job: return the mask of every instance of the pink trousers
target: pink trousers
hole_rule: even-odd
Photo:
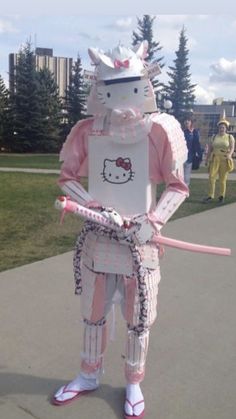
[[[147,313],[144,330],[141,334],[137,332],[135,328],[140,321],[140,297],[138,293],[137,279],[135,275],[128,277],[121,275],[95,273],[83,264],[81,269],[83,294],[81,296],[82,314],[84,321],[84,334],[82,355],[81,370],[86,373],[95,373],[100,371],[102,367],[103,357],[107,343],[107,331],[106,318],[112,307],[114,300],[114,296],[118,294],[121,306],[122,313],[127,323],[126,354],[125,359],[125,376],[128,383],[138,383],[143,380],[145,372],[145,365],[148,348],[150,328],[156,318],[157,312],[157,303],[158,285],[160,281],[160,273],[159,268],[155,270],[150,270],[145,279],[147,288]]]

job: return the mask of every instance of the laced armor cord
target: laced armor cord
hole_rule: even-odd
[[[75,290],[75,294],[79,296],[82,292],[81,275],[81,259],[83,246],[85,242],[86,237],[89,232],[92,232],[101,236],[105,236],[112,240],[119,242],[124,240],[128,243],[132,256],[137,277],[138,283],[138,288],[140,304],[139,320],[139,324],[134,329],[132,326],[132,330],[141,335],[144,332],[147,321],[147,307],[148,303],[147,296],[147,289],[145,279],[146,274],[150,271],[148,268],[143,267],[141,257],[138,249],[131,238],[122,237],[114,231],[108,228],[94,223],[89,221],[86,221],[82,230],[77,240],[75,248],[73,265],[74,265]]]

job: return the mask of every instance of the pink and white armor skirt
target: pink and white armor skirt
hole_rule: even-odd
[[[125,253],[119,250],[119,244],[116,250],[116,263],[121,257],[122,269],[126,266],[127,273],[101,272],[94,269],[94,259],[104,245],[104,241],[96,246],[95,253],[92,245],[87,246],[86,238],[91,230],[91,223],[87,223],[78,239],[74,259],[76,287],[76,293],[81,293],[81,300],[82,314],[84,321],[84,333],[81,370],[86,374],[99,374],[102,369],[103,358],[107,343],[107,331],[106,318],[112,307],[115,295],[119,294],[119,299],[123,316],[127,323],[127,333],[125,363],[125,375],[128,383],[137,383],[143,380],[145,372],[145,364],[149,340],[149,330],[157,315],[157,303],[158,285],[160,281],[160,271],[156,253],[149,249],[148,255],[152,254],[152,263],[155,268],[151,269],[142,265],[143,251],[131,243],[123,245],[126,249]],[[99,237],[106,236],[111,252],[111,261],[113,257],[112,248],[119,240],[110,230],[108,239],[106,229],[99,228]],[[125,254],[130,255],[133,262],[130,269],[129,262],[125,259]],[[102,264],[104,271],[109,271],[109,264],[106,269]],[[114,267],[110,264],[112,272]],[[89,249],[92,249],[89,256]]]

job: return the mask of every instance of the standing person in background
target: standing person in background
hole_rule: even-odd
[[[232,156],[234,152],[235,142],[234,138],[231,134],[227,133],[230,123],[226,120],[224,116],[218,123],[218,133],[212,137],[209,147],[208,155],[205,163],[208,167],[209,175],[209,186],[208,197],[203,200],[205,203],[210,202],[214,199],[215,193],[215,186],[217,177],[219,176],[219,194],[218,201],[223,204],[226,192],[226,184],[229,171],[230,172],[234,169],[234,165],[233,161]]]
[[[193,124],[193,120],[191,117],[187,117],[184,122],[184,134],[188,151],[188,156],[187,160],[184,164],[184,179],[185,182],[188,187],[190,183],[191,173],[193,167],[193,163],[197,158],[198,164],[199,165],[194,168],[196,169],[198,168],[202,159],[202,152],[200,143],[200,139],[198,130],[194,128]]]

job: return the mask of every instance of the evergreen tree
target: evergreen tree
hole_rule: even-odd
[[[165,88],[167,94],[172,103],[172,107],[171,112],[181,123],[186,115],[190,113],[194,103],[195,99],[194,90],[196,85],[191,83],[190,65],[188,63],[188,57],[189,51],[187,48],[187,39],[184,26],[180,32],[179,43],[179,47],[176,53],[176,58],[174,61],[174,66],[169,67],[170,71],[167,73],[170,79],[168,84]]]
[[[37,147],[34,151],[43,152],[54,152],[58,151],[61,145],[60,136],[60,121],[61,117],[62,105],[60,100],[58,91],[58,87],[55,81],[52,73],[46,68],[39,70],[37,75],[39,83],[39,90],[38,95],[40,107],[40,130],[37,143]]]
[[[147,61],[149,62],[154,61],[159,64],[160,68],[164,68],[163,56],[159,57],[159,53],[162,49],[159,42],[154,41],[153,36],[153,25],[156,18],[149,15],[143,15],[143,18],[137,18],[138,27],[137,32],[133,30],[133,36],[132,45],[136,45],[144,40],[147,40],[149,44],[148,54]],[[153,86],[156,90],[160,90],[162,85],[155,77],[152,81]]]
[[[86,98],[86,94],[85,87],[83,79],[82,70],[81,59],[78,53],[77,59],[74,63],[70,80],[70,83],[67,92],[67,100],[66,100],[68,116],[68,123],[70,129],[76,122],[84,117]]]
[[[37,149],[37,145],[40,140],[40,130],[42,129],[41,120],[41,108],[39,98],[39,82],[35,65],[35,56],[32,50],[29,42],[27,42],[25,46],[20,50],[19,55],[18,62],[15,69],[15,83],[14,90],[11,94],[11,109],[13,124],[12,128],[11,149],[20,152],[33,152]]]
[[[8,91],[5,85],[4,81],[0,74],[0,150],[5,148],[7,146],[7,142],[9,123],[8,113],[9,109],[9,96]]]

